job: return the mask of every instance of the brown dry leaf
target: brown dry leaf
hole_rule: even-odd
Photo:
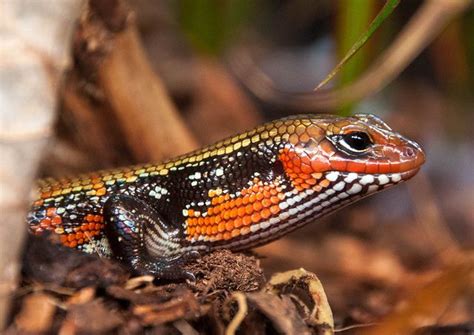
[[[15,323],[18,329],[18,330],[26,332],[44,332],[50,329],[53,321],[56,308],[56,301],[51,296],[44,293],[34,293],[24,299],[21,310],[15,319]]]
[[[298,334],[307,335],[311,334],[311,332],[299,314],[294,304],[288,296],[279,297],[275,295],[262,292],[255,292],[253,293],[248,293],[246,296],[250,303],[253,305],[270,320],[273,327],[277,332],[285,334],[292,334],[296,335]]]
[[[115,312],[106,307],[104,304],[96,300],[89,303],[78,305],[73,305],[68,311],[68,313],[61,327],[60,334],[74,334],[78,332],[83,333],[103,333],[111,331],[120,326],[123,322],[122,318]]]
[[[74,305],[76,305],[88,303],[92,301],[95,296],[96,290],[94,287],[87,287],[78,291],[67,300],[67,304]]]
[[[334,323],[331,309],[329,305],[323,288],[318,278],[313,274],[302,269],[275,274],[270,280],[265,288],[258,292],[245,293],[235,292],[225,305],[230,307],[229,302],[237,301],[238,305],[237,311],[226,328],[226,334],[234,334],[238,329],[244,333],[263,333],[273,330],[279,333],[288,334],[312,334],[331,335],[334,331]]]
[[[301,269],[275,274],[266,285],[266,291],[274,294],[283,295],[290,297],[304,318],[306,324],[318,330],[318,334],[332,334],[334,331],[334,322],[331,308],[328,302],[326,294],[320,281],[316,275],[301,268]]]
[[[186,319],[198,317],[201,313],[200,306],[194,295],[190,291],[186,290],[179,296],[166,302],[162,303],[142,304],[134,306],[132,310],[133,314],[140,318],[145,325],[158,325],[184,318]]]
[[[399,310],[390,315],[379,325],[363,333],[367,335],[386,334],[411,334],[418,328],[436,323],[441,314],[448,309],[455,300],[465,295],[468,295],[470,289],[472,292],[472,286],[474,271],[474,263],[472,258],[468,258],[464,262],[452,266],[446,269],[439,277],[416,292],[413,297],[404,303]]]
[[[146,276],[141,276],[132,278],[127,281],[124,287],[125,289],[130,290],[134,290],[140,287],[145,286],[151,285],[153,283],[154,277],[150,275],[144,275]]]

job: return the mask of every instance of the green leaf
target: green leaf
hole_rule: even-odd
[[[352,46],[343,58],[334,68],[328,75],[314,90],[317,91],[333,78],[341,69],[365,44],[373,34],[381,25],[385,20],[393,11],[399,4],[400,0],[387,0],[384,6],[377,15],[371,23],[367,29],[358,39]],[[357,8],[361,2],[356,0],[351,1],[353,7]],[[363,14],[359,16],[360,22],[363,18]],[[358,65],[353,65],[357,68]],[[344,4],[347,5],[346,1]],[[350,27],[352,25],[347,25]]]

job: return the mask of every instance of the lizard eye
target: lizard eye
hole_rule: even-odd
[[[360,154],[365,152],[369,148],[374,144],[371,139],[367,133],[359,131],[354,131],[356,132],[352,132],[345,134],[341,134],[335,135],[330,138],[333,143],[340,149],[350,154]]]

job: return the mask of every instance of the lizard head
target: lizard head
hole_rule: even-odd
[[[287,127],[288,139],[286,146],[280,151],[279,158],[287,175],[291,180],[294,187],[299,190],[311,188],[319,190],[330,189],[347,194],[367,195],[374,192],[408,179],[415,175],[425,160],[424,152],[418,144],[406,138],[394,131],[378,117],[368,114],[358,114],[350,117],[320,116],[312,118],[301,119],[292,127]]]

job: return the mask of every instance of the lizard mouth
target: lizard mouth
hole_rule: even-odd
[[[401,180],[405,181],[409,179],[410,179],[417,174],[420,169],[420,167],[416,167],[416,168],[403,172],[399,173],[401,177]]]

